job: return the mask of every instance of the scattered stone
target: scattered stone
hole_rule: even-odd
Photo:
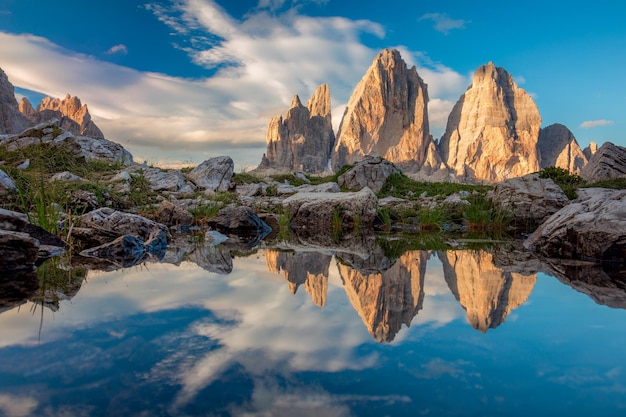
[[[401,174],[401,171],[390,162],[380,157],[367,156],[362,160],[358,162],[351,168],[342,175],[338,177],[338,184],[344,188],[357,191],[365,187],[369,188],[374,192],[379,192],[384,185],[388,177],[393,174]]]
[[[30,166],[30,159],[27,159],[25,160],[16,166],[17,169],[24,170],[28,169]]]
[[[210,230],[205,233],[205,239],[204,241],[207,246],[216,246],[228,240],[228,237],[215,230]]]
[[[495,185],[491,198],[495,206],[509,211],[513,218],[513,223],[517,225],[541,224],[546,219],[569,203],[568,199],[558,185],[557,185],[550,179],[545,179],[539,178],[539,174],[533,173],[524,176],[503,181]]]
[[[626,264],[626,190],[617,190],[597,188],[578,189],[579,198],[563,208],[550,217],[525,241],[524,246],[529,250],[540,253],[546,257],[600,261],[610,261]]]
[[[215,191],[228,191],[231,185],[231,181],[234,170],[234,164],[231,158],[227,156],[220,156],[205,161],[189,172],[188,177],[200,188]]]
[[[82,182],[86,181],[82,178],[68,171],[62,171],[64,172],[57,173],[53,175],[50,179],[51,182],[57,181],[72,182]]]
[[[194,222],[194,216],[187,210],[167,200],[163,200],[160,204],[157,210],[154,220],[160,223],[170,226],[191,226]]]
[[[0,168],[0,196],[4,196],[13,193],[17,191],[17,187],[15,183],[11,177],[2,170]]]
[[[143,175],[150,184],[150,189],[155,192],[164,192],[162,191],[177,193],[193,193],[195,186],[187,181],[182,173],[178,170],[167,170],[165,171],[158,168],[146,168],[142,166],[142,167],[136,170],[136,172],[130,175]]]
[[[240,206],[238,207],[226,207],[220,210],[217,215],[208,222],[209,226],[215,228],[221,233],[243,235],[267,235],[272,229],[256,215],[250,207]]]

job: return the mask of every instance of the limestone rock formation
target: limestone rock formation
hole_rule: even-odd
[[[590,183],[618,178],[622,177],[626,177],[626,148],[615,145],[610,142],[605,142],[592,156],[587,164],[580,173],[581,177]]]
[[[530,250],[552,258],[604,260],[626,264],[626,190],[616,190],[600,188],[580,188],[578,192],[578,199],[561,209],[549,218],[524,242],[524,246]]]
[[[365,187],[369,187],[372,191],[377,192],[381,190],[388,177],[393,174],[399,174],[402,172],[388,161],[378,157],[367,156],[363,160],[356,163],[356,165],[338,177],[338,184],[341,186],[351,190],[360,190]]]
[[[399,166],[403,170],[415,172],[422,171],[429,173],[441,169],[441,162],[434,141],[429,132],[427,108],[428,99],[427,86],[419,76],[414,66],[409,69],[397,50],[385,49],[375,57],[372,64],[353,92],[341,122],[332,158],[332,166],[335,171],[347,164],[353,164],[368,155],[383,157]]]
[[[495,185],[491,198],[495,206],[502,208],[511,213],[513,223],[522,226],[527,226],[531,224],[539,225],[546,219],[569,203],[568,199],[559,186],[555,184],[550,178],[541,179],[537,173],[533,173],[521,177],[509,179],[501,182]]]
[[[265,251],[266,263],[269,271],[279,274],[281,270],[288,283],[291,294],[295,294],[300,285],[304,285],[305,289],[310,296],[315,305],[322,307],[325,305],[328,286],[329,267],[332,256],[330,255],[316,252],[289,252],[266,249]]]
[[[494,329],[504,322],[508,314],[526,301],[532,290],[536,281],[536,274],[526,275],[507,271],[494,265],[494,257],[491,253],[484,251],[448,251],[437,254],[443,265],[445,279],[454,296],[461,304],[466,311],[468,321],[472,327],[484,333],[489,329]]]
[[[15,96],[14,87],[9,81],[7,76],[1,68],[0,71],[0,134],[13,134],[18,133],[30,126],[30,122],[19,110],[18,104]]]
[[[25,116],[30,120],[31,124],[38,124],[53,119],[60,119],[60,127],[70,132],[75,135],[85,136],[98,139],[104,139],[104,135],[92,120],[86,104],[83,105],[78,97],[67,94],[64,99],[45,97],[34,111],[31,103],[24,97],[20,104],[20,109]]]
[[[328,85],[324,84],[318,87],[308,102],[306,107],[302,105],[298,96],[294,96],[291,106],[285,117],[277,116],[271,119],[268,126],[266,139],[267,143],[267,151],[262,160],[259,169],[271,168],[281,171],[302,171],[308,173],[320,173],[326,170],[335,139],[332,127],[330,96]]]
[[[424,281],[428,252],[424,251],[410,251],[405,253],[389,268],[383,271],[362,271],[342,262],[338,262],[338,269],[345,286],[345,290],[351,303],[361,318],[371,336],[378,342],[392,342],[403,323],[408,327],[421,308],[424,300]]]
[[[442,159],[453,172],[462,180],[475,180],[495,182],[539,171],[539,161],[537,153],[537,145],[541,120],[540,114],[531,96],[517,86],[508,72],[490,62],[480,67],[474,74],[472,84],[455,105],[448,119],[446,131],[440,141],[439,147]]]
[[[553,124],[540,130],[537,145],[540,157],[540,168],[544,168],[553,166],[565,169],[574,174],[580,174],[581,170],[587,162],[587,158],[580,147],[571,131],[565,126],[561,124]]]

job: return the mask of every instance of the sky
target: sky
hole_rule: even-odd
[[[542,117],[542,127],[559,122],[571,130],[581,146],[608,141],[626,147],[626,3],[613,0],[580,1],[406,0],[369,1],[365,0],[134,0],[80,1],[0,0],[0,65],[16,88],[18,99],[25,95],[36,106],[43,96],[64,97],[67,93],[80,97],[107,138],[125,146],[137,160],[157,165],[196,165],[211,157],[231,155],[239,172],[257,165],[266,149],[265,135],[269,118],[287,112],[293,95],[298,94],[304,103],[319,84],[327,83],[330,88],[335,130],[352,91],[380,50],[395,47],[428,85],[430,131],[437,140],[443,134],[450,109],[470,84],[473,71],[490,61],[508,71],[519,86],[533,96]]]

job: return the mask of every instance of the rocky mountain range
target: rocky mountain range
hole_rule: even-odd
[[[302,106],[296,96],[285,118],[278,116],[270,120],[267,137],[267,151],[258,169],[270,168],[281,171],[303,171],[309,173],[319,173],[329,168],[335,172],[345,164],[353,164],[369,156],[382,157],[392,162],[404,172],[415,178],[423,179],[496,182],[534,172],[549,166],[557,166],[579,175],[597,148],[594,144],[582,151],[571,131],[561,124],[554,124],[541,129],[541,115],[532,97],[516,85],[512,77],[506,70],[491,63],[482,66],[474,73],[472,83],[454,106],[449,116],[446,131],[437,142],[430,134],[428,115],[428,87],[420,77],[415,67],[409,69],[397,50],[385,49],[377,55],[354,91],[345,110],[337,135],[334,140],[330,120],[330,93],[327,85],[320,86],[306,108]],[[311,101],[320,96],[319,89],[323,90],[326,123],[315,129],[312,125]],[[315,163],[294,162],[314,159]]]

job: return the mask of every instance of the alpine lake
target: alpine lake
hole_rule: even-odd
[[[5,416],[587,416],[623,416],[626,412],[626,282],[623,268],[579,263],[553,263],[537,259],[510,241],[482,243],[464,239],[434,246],[400,238],[368,239],[325,247],[311,244],[279,242],[248,247],[211,246],[190,237],[169,248],[162,259],[148,259],[133,265],[105,264],[81,268],[76,259],[54,258],[19,279],[23,286],[16,286],[14,277],[4,277],[0,285],[0,415]]]

